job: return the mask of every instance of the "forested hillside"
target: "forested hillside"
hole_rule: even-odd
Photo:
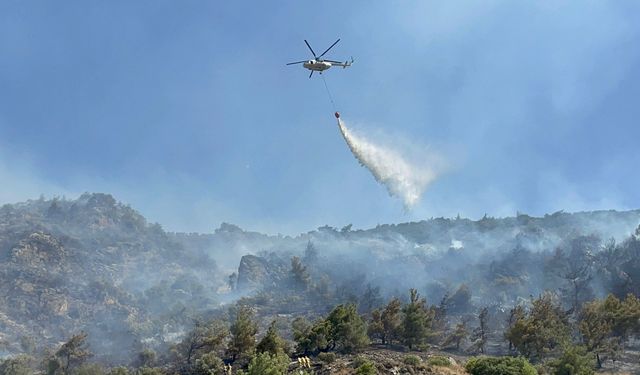
[[[265,365],[295,369],[289,358],[311,358],[312,370],[322,374],[370,366],[380,372],[410,368],[413,374],[438,368],[431,355],[444,355],[451,364],[448,371],[466,371],[461,364],[472,354],[523,355],[542,371],[552,371],[555,361],[585,357],[589,368],[630,368],[640,327],[640,211],[559,212],[539,218],[521,214],[506,218],[443,218],[365,229],[323,227],[295,236],[261,234],[224,223],[208,234],[165,232],[159,224],[148,223],[141,214],[106,194],[84,194],[76,199],[39,199],[0,207],[0,357],[6,357],[2,372],[11,366],[54,374],[78,371],[87,366],[155,367],[159,373],[221,373],[223,366],[248,370]],[[410,350],[416,358],[404,356]]]

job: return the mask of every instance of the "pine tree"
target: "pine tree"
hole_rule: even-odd
[[[512,342],[514,346],[521,354],[530,358],[543,359],[551,352],[555,351],[559,348],[561,344],[568,341],[570,333],[566,314],[556,300],[553,295],[546,293],[537,299],[532,301],[532,307],[530,312],[526,316],[519,319],[514,322],[511,328],[507,331],[505,336]]]
[[[526,313],[524,307],[521,305],[517,305],[510,310],[509,317],[507,321],[507,328],[504,334],[504,338],[508,342],[510,354],[514,349],[513,341],[518,338],[513,335],[517,335],[517,332],[514,331],[514,327],[516,323],[526,317]]]
[[[276,355],[281,354],[285,352],[285,344],[283,340],[279,335],[277,331],[275,319],[270,325],[265,335],[262,339],[258,344],[255,350],[259,353],[267,352]]]
[[[393,344],[393,341],[398,339],[401,335],[402,326],[401,311],[401,302],[398,298],[394,298],[387,304],[381,314],[381,322],[383,326],[383,344]]]
[[[371,319],[368,325],[367,331],[370,339],[375,340],[380,340],[384,346],[386,344],[384,332],[384,326],[382,322],[381,313],[379,309],[371,311]]]
[[[329,325],[330,339],[332,346],[343,352],[349,353],[357,350],[369,344],[369,340],[367,334],[367,328],[364,322],[357,312],[356,306],[352,303],[347,305],[338,305],[332,310],[326,319],[327,324]]]
[[[187,366],[191,366],[199,354],[212,351],[221,348],[228,336],[228,329],[222,322],[218,321],[206,322],[196,321],[193,328],[184,338],[177,347],[178,351],[181,355]]]
[[[231,336],[231,341],[229,345],[229,351],[234,360],[242,356],[248,356],[252,354],[256,346],[255,337],[257,333],[257,326],[253,319],[253,314],[250,308],[246,306],[240,306],[236,312],[236,319],[230,328]]]
[[[403,321],[402,325],[403,331],[403,338],[404,344],[408,346],[411,351],[414,345],[422,343],[428,335],[432,317],[426,306],[426,300],[420,297],[416,289],[410,289],[410,301],[403,309]]]

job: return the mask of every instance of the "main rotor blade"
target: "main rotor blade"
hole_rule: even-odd
[[[309,78],[311,78],[314,72],[313,70],[312,70],[309,76]]]
[[[303,60],[305,61],[301,61],[288,63],[285,65],[292,65],[297,64],[304,63],[308,60]]]
[[[306,41],[308,40],[304,40],[305,43],[312,53],[315,59],[316,58],[317,58],[316,54],[315,53],[308,42]]]
[[[339,39],[335,42],[320,55],[319,57],[322,57],[323,56],[332,48],[341,40]]]

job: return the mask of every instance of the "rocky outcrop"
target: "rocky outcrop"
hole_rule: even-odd
[[[213,299],[202,292],[217,289],[216,280],[209,275],[215,274],[215,263],[203,252],[194,247],[188,249],[174,240],[156,224],[148,224],[141,215],[129,207],[121,204],[108,194],[85,194],[76,200],[42,199],[0,207],[0,332],[8,353],[19,353],[21,349],[19,343],[22,338],[32,338],[39,349],[55,344],[82,330],[88,332],[91,346],[98,352],[110,355],[129,355],[136,352],[134,345],[144,339],[153,339],[155,314],[164,313],[176,304],[205,309],[211,306]],[[176,331],[182,331],[183,327],[175,326]],[[181,324],[179,316],[175,325]]]
[[[268,264],[265,259],[254,255],[244,255],[241,259],[238,271],[237,289],[241,291],[248,291],[257,289],[269,282],[270,282],[270,276],[268,270]]]

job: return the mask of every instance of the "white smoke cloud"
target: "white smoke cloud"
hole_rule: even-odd
[[[437,178],[436,163],[428,157],[424,157],[417,162],[402,154],[392,147],[378,143],[375,143],[361,135],[355,133],[344,125],[343,121],[338,118],[338,126],[346,142],[356,159],[371,172],[376,180],[385,186],[390,195],[402,199],[406,209],[410,209],[416,205],[429,184]]]

